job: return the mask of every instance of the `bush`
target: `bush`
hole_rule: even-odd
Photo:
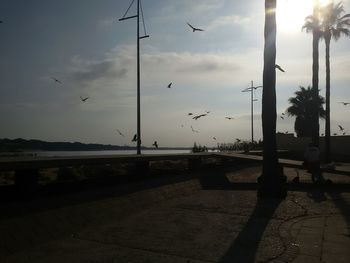
[[[249,141],[242,141],[238,139],[235,139],[237,140],[233,143],[222,143],[218,144],[218,150],[223,152],[228,151],[240,151],[249,152],[250,150],[254,150],[261,149],[262,147],[262,142],[260,139],[258,142],[256,141],[253,143]]]
[[[195,142],[193,147],[191,151],[193,153],[204,152],[208,152],[208,148],[205,146],[197,145],[196,142]]]

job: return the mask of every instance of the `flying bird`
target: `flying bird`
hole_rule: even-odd
[[[167,87],[168,88],[170,89],[172,85],[172,82],[168,84]]]
[[[338,135],[336,134],[338,133],[333,133],[334,136]]]
[[[346,132],[343,132],[343,135],[346,135]]]
[[[338,126],[340,130],[341,131],[345,130],[344,129],[341,125],[338,125]]]
[[[212,111],[206,111],[207,115],[208,114]]]
[[[280,66],[277,64],[275,64],[275,68],[281,71],[281,72],[285,72],[286,71],[282,69],[281,66]]]
[[[338,102],[344,105],[344,106],[348,106],[346,105],[350,104],[350,102]]]
[[[117,130],[117,131],[119,134],[120,135],[124,137],[126,136],[118,129]]]
[[[62,84],[62,83],[59,79],[52,77],[51,78],[57,83]]]
[[[189,116],[193,115],[193,113],[188,113],[188,117]]]
[[[132,140],[132,142],[136,142],[137,140],[137,134],[135,134]]]
[[[242,141],[238,138],[236,138],[236,141],[238,142]]]
[[[232,120],[235,118],[233,117],[225,117],[225,119]]]
[[[80,98],[82,102],[87,102],[85,101],[89,99],[89,97],[87,97],[83,98],[81,95]]]
[[[187,23],[187,25],[194,31],[192,32],[199,31],[205,31],[202,29],[193,27],[191,24]]]
[[[282,116],[279,117],[284,120],[284,117]]]
[[[199,114],[201,115],[194,116],[193,119],[196,120],[207,115],[208,114]]]
[[[191,126],[190,125],[192,132],[198,133],[200,132],[196,130]]]
[[[284,114],[286,113],[281,113],[282,116],[286,115]]]
[[[156,149],[158,149],[158,145],[157,141],[153,141],[155,142],[151,145],[155,146]]]
[[[217,140],[216,137],[213,137],[213,140]]]

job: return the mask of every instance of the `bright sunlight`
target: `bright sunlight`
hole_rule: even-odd
[[[280,33],[284,33],[291,34],[298,33],[300,32],[305,20],[305,17],[312,14],[313,8],[313,0],[287,0],[283,1],[279,1],[277,5],[277,28]],[[329,0],[321,0],[324,2]]]
[[[300,32],[305,20],[305,17],[312,14],[313,10],[313,4],[317,1],[313,0],[285,0],[283,1],[278,1],[277,8],[277,25],[279,32],[283,33],[292,34]],[[334,0],[318,0],[320,6],[324,6],[332,2]]]

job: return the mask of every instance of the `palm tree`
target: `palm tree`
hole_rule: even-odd
[[[313,128],[312,124],[314,119],[314,109],[317,107],[320,119],[325,117],[325,111],[323,107],[324,102],[324,98],[320,95],[319,98],[316,102],[313,95],[315,94],[314,90],[310,86],[306,88],[300,86],[299,90],[295,92],[295,97],[289,98],[289,102],[291,106],[287,108],[286,113],[290,116],[296,116],[294,127],[295,132],[297,133],[297,137],[312,137]]]
[[[285,196],[286,192],[285,185],[285,178],[283,175],[283,171],[280,170],[278,164],[276,138],[276,75],[275,69],[276,51],[276,0],[265,0],[265,9],[264,48],[264,58],[263,81],[262,110],[263,145],[263,169],[262,174],[259,178],[259,189],[258,194],[261,196]]]
[[[325,46],[326,50],[325,54],[326,60],[326,113],[325,136],[325,162],[327,163],[331,162],[330,139],[330,133],[331,135],[330,126],[330,42],[333,36],[334,40],[338,40],[342,35],[350,37],[350,14],[346,14],[342,16],[345,11],[341,1],[336,5],[332,2],[321,9],[321,16],[322,20],[321,24],[321,28],[323,32],[323,37],[325,41]]]
[[[319,83],[319,43],[321,36],[322,38],[322,33],[320,29],[319,14],[319,0],[314,0],[313,14],[305,18],[305,23],[302,28],[308,33],[312,32],[313,36],[312,49],[313,56],[312,71],[312,85],[314,93],[313,96],[316,101],[319,96],[319,87],[318,89]],[[319,120],[318,115],[319,117],[318,108],[314,108],[313,119],[312,124],[312,139],[314,144],[318,146],[319,144]]]

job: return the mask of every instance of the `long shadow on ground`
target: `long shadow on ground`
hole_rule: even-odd
[[[267,227],[275,212],[282,200],[280,199],[266,199],[258,198],[256,205],[253,212],[250,217],[243,229],[222,258],[220,262],[224,263],[239,262],[244,262],[246,263],[255,262],[255,259],[259,244]]]

